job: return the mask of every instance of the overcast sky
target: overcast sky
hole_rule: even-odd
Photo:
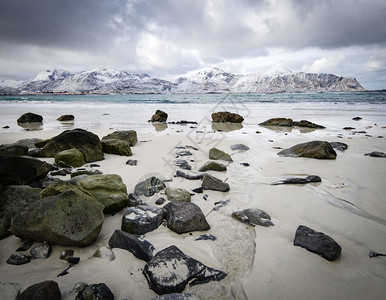
[[[331,73],[344,76],[355,76],[364,87],[370,89],[386,88],[386,0],[160,0],[0,0],[0,79],[30,79],[39,71],[55,67],[73,72],[92,69],[101,66],[141,73],[145,72],[154,77],[170,79],[177,75],[205,67],[216,66],[226,71],[237,73],[259,73],[281,68],[286,68],[294,71]]]

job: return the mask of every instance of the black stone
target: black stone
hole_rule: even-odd
[[[32,257],[30,255],[15,253],[11,255],[6,262],[9,264],[14,265],[20,265],[28,263],[31,261]]]
[[[164,204],[166,201],[166,199],[162,197],[160,197],[155,203],[155,204],[160,205]]]
[[[186,160],[175,160],[174,162],[173,160],[173,165],[180,167],[182,169],[189,170],[193,169],[191,167]]]
[[[74,250],[64,250],[61,252],[60,259],[64,260],[68,260],[68,259],[73,257],[74,253]]]
[[[201,234],[198,238],[194,239],[197,241],[198,240],[210,240],[214,241],[218,239],[214,236],[210,234],[204,234],[202,236]]]
[[[205,173],[189,171],[177,170],[176,175],[176,177],[181,177],[190,180],[198,180],[203,178],[205,174]]]
[[[129,159],[128,161],[127,159],[126,165],[133,166],[137,166],[137,162],[139,161],[133,159]]]
[[[369,252],[369,257],[371,258],[381,256],[386,256],[386,254],[379,253],[372,251]]]
[[[158,228],[162,222],[164,216],[164,212],[162,208],[153,207],[145,205],[137,205],[139,206],[131,207],[127,208],[124,213],[122,219],[121,230],[132,234],[141,235],[145,234]]]
[[[333,148],[334,149],[341,151],[344,151],[348,149],[348,145],[344,143],[340,142],[330,142],[330,144]]]
[[[298,177],[292,178],[288,178],[284,180],[272,183],[272,185],[289,184],[303,184],[315,182],[317,183],[322,181],[320,177],[316,175],[311,175],[304,178],[296,178]]]
[[[34,243],[35,241],[31,239],[27,239],[20,247],[15,250],[18,251],[25,251],[29,249]]]
[[[201,187],[199,187],[192,190],[194,193],[203,193],[203,188]]]
[[[140,205],[146,205],[138,196],[133,193],[130,193],[129,196],[129,201],[128,206],[131,207],[137,206]]]
[[[61,298],[61,293],[58,284],[54,281],[46,281],[38,283],[37,283],[30,286],[25,290],[18,296],[17,300],[40,300],[44,299],[45,300],[60,300]]]
[[[115,299],[113,294],[106,284],[102,283],[97,283],[99,284],[94,284],[88,285],[81,291],[76,295],[78,296],[74,299],[77,300],[94,300],[92,299],[99,300],[111,300]]]
[[[49,257],[51,253],[52,249],[52,248],[49,244],[43,243],[45,244],[38,245],[31,249],[30,253],[33,259],[45,259]]]
[[[385,158],[386,156],[386,154],[382,152],[374,151],[373,152],[364,154],[366,156],[374,157],[378,157]]]
[[[75,265],[79,263],[80,259],[79,257],[71,257],[66,260],[70,263],[70,264]]]
[[[226,183],[217,178],[214,177],[208,174],[205,174],[203,178],[202,184],[202,188],[205,190],[211,190],[225,192],[229,191],[230,188],[228,183]]]
[[[29,112],[24,114],[18,118],[17,123],[42,123],[43,119],[43,117],[37,114],[31,113]]]

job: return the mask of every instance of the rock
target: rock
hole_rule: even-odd
[[[303,157],[319,159],[335,159],[337,155],[332,147],[329,142],[323,141],[314,141],[298,144],[290,148],[280,151],[277,155],[288,157]]]
[[[244,118],[238,114],[225,111],[223,112],[212,113],[212,118],[213,122],[218,123],[228,122],[233,123],[242,123],[244,120]]]
[[[253,209],[246,209],[242,211],[237,211],[232,213],[232,217],[244,223],[246,223],[252,226],[259,225],[266,227],[273,226],[275,225],[271,222],[271,217],[265,212],[259,209],[255,209],[251,208]]]
[[[40,200],[40,196],[41,188],[33,188],[29,186],[25,185],[15,186],[7,186],[0,194],[0,239],[4,238],[7,234],[7,232],[11,224],[11,221],[15,214],[24,209],[29,205],[34,202]]]
[[[156,200],[155,204],[160,205],[164,204],[167,200],[165,198],[161,197],[160,198]]]
[[[84,157],[83,153],[78,150],[79,149],[71,148],[73,149],[64,150],[56,154],[55,158],[55,162],[58,164],[62,162],[63,163],[72,167],[80,167],[84,165],[85,163]]]
[[[342,249],[338,243],[330,237],[321,232],[317,232],[310,228],[302,225],[300,225],[297,229],[295,234],[294,245],[299,246],[306,249],[311,252],[315,253],[326,259],[330,261],[337,259],[340,255]]]
[[[21,285],[17,283],[10,283],[0,282],[0,299],[4,299],[5,300],[9,299],[13,300],[17,299],[18,296],[21,290]]]
[[[349,126],[345,127],[344,126],[343,130],[355,130],[355,128],[351,127],[347,127]]]
[[[127,160],[126,165],[133,166],[137,166],[137,160],[132,159],[128,159],[130,160]]]
[[[205,173],[189,171],[177,170],[176,175],[176,177],[181,177],[190,180],[197,180],[202,179],[205,174]]]
[[[28,155],[28,147],[14,144],[2,144],[4,145],[0,145],[0,155],[10,155],[19,156]]]
[[[70,121],[74,121],[75,118],[74,115],[68,114],[67,115],[63,115],[56,119],[59,121],[63,122]]]
[[[199,168],[199,172],[204,172],[209,170],[218,171],[226,171],[227,169],[228,168],[224,165],[213,161],[207,161],[203,166]]]
[[[299,121],[294,121],[293,125],[295,126],[302,127],[311,128],[320,129],[324,129],[325,127],[321,125],[316,124],[306,120],[303,120]]]
[[[229,199],[227,200],[222,200],[214,203],[215,207],[214,206],[213,210],[217,211],[221,208],[228,205],[230,201]]]
[[[214,236],[210,234],[202,234],[204,235],[200,235],[197,239],[196,237],[195,241],[200,240],[210,240],[214,241],[218,239]]]
[[[18,118],[17,123],[42,123],[43,121],[43,117],[37,114],[31,113],[29,112],[24,114]]]
[[[41,299],[48,300],[60,300],[61,298],[61,292],[58,285],[55,281],[42,281],[44,282],[37,283],[30,286],[25,290],[18,296],[17,300],[43,300]]]
[[[123,130],[121,131],[116,131],[102,138],[102,141],[111,139],[115,139],[122,140],[128,142],[130,147],[132,147],[136,145],[137,141],[137,135],[136,131],[132,130],[128,130],[128,131]]]
[[[231,150],[235,151],[239,150],[237,151],[246,151],[251,149],[247,146],[243,144],[234,144],[230,146]]]
[[[199,187],[194,189],[193,188],[192,192],[197,193],[203,193],[203,188],[201,187]]]
[[[152,299],[153,300],[199,300],[201,299],[192,294],[188,293],[174,293],[170,294],[160,295]]]
[[[146,205],[138,196],[133,193],[130,193],[129,196],[129,201],[128,206],[130,207],[134,207],[140,205]]]
[[[161,294],[179,293],[183,291],[188,283],[191,281],[190,285],[204,283],[215,280],[218,281],[226,277],[228,275],[221,271],[213,269],[186,255],[179,249],[173,245],[158,252],[145,266],[143,273],[147,280],[150,288],[157,294]]]
[[[103,174],[99,175],[94,175],[88,176],[77,183],[83,189],[89,192],[98,201],[104,206],[104,213],[110,213],[117,212],[127,206],[129,202],[126,186],[123,182],[121,176],[114,174]]]
[[[4,156],[0,155],[0,185],[4,186],[13,185],[22,185],[36,183],[46,178],[47,174],[51,169],[51,164],[33,158],[29,158],[17,156]]]
[[[361,120],[363,118],[359,117],[355,117],[353,118],[352,119],[352,120],[357,121]]]
[[[200,208],[196,205],[192,203],[186,202],[171,202],[164,206],[166,221],[167,219],[167,227],[176,233],[180,234],[193,231],[202,231],[209,230],[210,227],[203,213]]]
[[[169,187],[167,188],[166,188],[165,192],[169,201],[176,202],[189,202],[191,201],[191,197],[190,192],[181,188],[173,188]]]
[[[176,154],[177,157],[182,156],[189,156],[193,155],[192,152],[191,152],[188,150],[179,150],[181,151],[177,151]]]
[[[209,152],[209,159],[218,160],[223,160],[231,162],[233,161],[230,155],[216,148],[211,148]]]
[[[30,253],[33,259],[45,259],[49,257],[51,253],[52,249],[50,245],[46,243],[39,245],[31,249]]]
[[[36,242],[30,239],[27,239],[21,246],[16,249],[16,251],[25,251],[29,249],[29,248]]]
[[[164,212],[162,208],[153,207],[145,205],[139,205],[139,206],[127,208],[124,213],[122,219],[121,230],[122,230],[128,233],[139,235],[143,235],[158,228],[161,224],[164,216]]]
[[[332,148],[340,151],[344,151],[348,149],[348,145],[344,143],[340,142],[330,142],[330,144],[332,147]]]
[[[104,206],[94,199],[85,195],[80,195],[71,190],[64,193],[44,198],[31,204],[24,210],[16,214],[12,220],[11,229],[16,236],[23,238],[29,238],[37,241],[66,246],[86,246],[94,242],[99,234],[104,219],[103,210]]]
[[[79,186],[67,181],[57,180],[49,184],[45,189],[41,191],[40,196],[40,198],[43,198],[60,194],[65,192],[69,190],[73,191],[76,193],[81,195],[84,194],[90,197],[94,198],[90,193]]]
[[[134,235],[120,230],[115,230],[115,231],[109,240],[108,245],[109,243],[110,248],[118,248],[126,250],[130,252],[137,258],[143,260],[147,262],[153,257],[154,247],[150,243],[145,240],[141,239]]]
[[[71,258],[73,258],[74,252],[74,250],[68,249],[69,250],[64,250],[61,252],[60,259],[63,260],[67,260]]]
[[[80,259],[80,257],[71,257],[66,260],[70,263],[70,264],[75,265],[79,263]]]
[[[116,257],[111,249],[107,247],[102,247],[98,249],[97,249],[93,256],[93,257],[98,258],[105,259],[108,261],[112,261],[116,259]]]
[[[322,181],[320,177],[316,175],[311,175],[304,178],[300,178],[294,177],[296,178],[287,178],[287,179],[272,183],[272,185],[289,184],[304,184],[314,182],[320,182]]]
[[[114,139],[106,139],[101,141],[103,150],[104,153],[113,154],[123,156],[132,156],[132,152],[130,147],[130,143],[126,141],[122,140]]]
[[[28,263],[31,261],[32,257],[29,255],[24,254],[14,253],[6,260],[7,264],[16,265],[20,265]]]
[[[174,165],[186,170],[191,170],[191,167],[186,160],[175,160],[174,162],[173,160],[173,165]]]
[[[138,196],[145,195],[143,196],[149,197],[162,190],[166,187],[164,183],[159,179],[158,178],[153,176],[149,178],[144,181],[140,182],[135,186],[134,190],[134,194]]]
[[[249,167],[251,165],[248,163],[243,162],[239,164],[245,167]]]
[[[264,126],[277,126],[292,127],[293,125],[293,120],[289,118],[272,118],[260,123],[259,124],[259,125]]]
[[[371,258],[381,256],[386,256],[386,254],[379,253],[372,251],[369,252],[369,257]]]
[[[82,152],[86,163],[102,160],[104,159],[103,154],[102,146],[98,136],[92,133],[82,129],[74,129],[72,130],[67,130],[63,132],[57,136],[51,139],[41,150],[41,154],[47,157],[55,157],[57,153],[61,152],[61,151],[70,149],[75,148]]]
[[[386,156],[386,154],[382,152],[374,151],[373,152],[364,154],[366,156],[374,157],[378,157],[385,158]]]
[[[150,121],[153,122],[166,122],[168,117],[168,114],[167,113],[160,110],[157,110],[153,116],[152,117]]]
[[[97,283],[99,284],[95,284],[87,285],[81,292],[80,290],[75,299],[76,300],[97,300],[101,299],[106,300],[111,300],[115,299],[113,294],[106,284],[102,283]]]
[[[67,176],[69,174],[65,169],[61,169],[56,171],[51,171],[49,174],[52,176]]]
[[[102,172],[98,170],[82,169],[78,169],[71,173],[71,178],[74,178],[79,176],[83,176],[82,179],[88,176],[94,175],[98,175],[102,174]],[[80,181],[80,180],[81,179],[77,180]]]
[[[226,183],[217,178],[214,177],[208,174],[205,174],[203,178],[202,187],[205,190],[211,190],[225,192],[229,191],[230,188],[228,183]]]

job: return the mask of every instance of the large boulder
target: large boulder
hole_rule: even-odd
[[[237,211],[232,213],[232,217],[244,223],[248,224],[252,226],[258,225],[266,227],[272,226],[274,225],[271,220],[271,218],[265,211],[258,209],[246,209],[242,211]]]
[[[150,121],[153,122],[166,122],[168,117],[168,114],[166,112],[159,110],[158,109],[152,117]]]
[[[11,221],[14,215],[20,211],[25,209],[29,205],[34,202],[40,200],[40,196],[41,188],[33,188],[27,185],[16,185],[6,187],[0,195],[0,239],[4,238],[11,224]]]
[[[55,159],[56,164],[59,164],[59,166],[62,162],[64,165],[68,165],[76,168],[81,166],[85,164],[84,156],[83,153],[78,150],[79,149],[71,148],[73,149],[64,150],[56,154]]]
[[[204,214],[201,210],[196,204],[187,202],[171,202],[164,206],[165,214],[166,219],[168,228],[175,232],[179,234],[185,233],[193,231],[202,231],[209,230],[210,226],[207,221]]]
[[[218,123],[228,122],[233,123],[242,123],[244,120],[244,118],[238,114],[225,111],[224,112],[220,112],[212,113],[212,118],[213,122]]]
[[[78,182],[78,184],[81,188],[85,190],[95,197],[96,200],[103,204],[104,208],[104,213],[111,213],[119,211],[128,205],[129,201],[126,185],[123,183],[122,179],[119,175],[113,174],[100,174],[98,175],[91,175],[86,177]]]
[[[79,291],[75,300],[99,300],[97,299],[106,300],[111,300],[115,299],[113,294],[106,284],[102,283],[97,283],[99,284],[93,284],[85,286],[84,290]]]
[[[103,150],[104,153],[113,154],[123,156],[132,156],[132,152],[130,147],[130,143],[127,141],[116,139],[106,139],[101,141]]]
[[[319,255],[327,260],[332,261],[336,259],[340,256],[342,248],[335,240],[321,232],[318,232],[304,225],[300,225],[296,231],[294,242],[294,246],[299,246]]]
[[[169,201],[176,202],[189,202],[191,201],[191,197],[190,192],[184,189],[180,188],[173,188],[169,187],[165,189],[165,193],[167,196]]]
[[[60,300],[61,298],[61,292],[57,283],[57,282],[49,280],[50,281],[46,281],[34,284],[30,286],[20,294],[17,298],[17,300],[43,300],[41,299],[50,300]]]
[[[102,141],[106,140],[115,139],[122,140],[128,142],[131,147],[135,146],[135,145],[137,142],[137,135],[136,131],[132,130],[127,130],[129,131],[117,131],[113,132],[102,138]]]
[[[218,160],[223,160],[231,162],[233,161],[230,155],[225,152],[220,150],[216,148],[211,148],[209,152],[209,159]]]
[[[228,183],[224,182],[217,178],[208,174],[205,174],[203,178],[202,184],[202,188],[206,190],[211,190],[224,192],[228,192],[230,188],[230,187]]]
[[[17,156],[4,156],[0,155],[0,185],[6,186],[9,185],[20,185],[36,183],[47,177],[47,173],[51,170],[51,164],[33,158],[29,158]]]
[[[57,136],[51,139],[41,150],[41,154],[47,157],[55,157],[57,153],[66,150],[74,148],[78,149],[79,151],[83,153],[85,162],[92,162],[102,160],[104,159],[102,147],[101,142],[98,136],[90,132],[83,129],[75,129],[71,130],[67,130],[63,132]]]
[[[214,269],[207,266],[185,254],[179,249],[173,245],[158,252],[144,267],[143,273],[147,280],[150,288],[156,293],[162,295],[162,294],[181,293],[189,282],[192,285],[204,283],[211,281],[218,281],[226,277],[227,274],[219,270]]]
[[[166,187],[162,180],[161,180],[156,177],[153,176],[137,184],[136,185],[134,189],[134,194],[138,196],[144,195],[144,196],[148,197],[152,196],[156,193],[166,188]]]
[[[42,123],[43,121],[43,117],[40,115],[29,112],[24,114],[18,118],[17,123]]]
[[[94,199],[86,195],[78,194],[73,191],[68,191],[61,194],[44,198],[38,201],[34,202],[25,209],[14,216],[11,226],[12,233],[21,238],[34,239],[32,240],[66,246],[86,246],[94,242],[99,234],[104,220],[103,210],[104,206]]]
[[[40,198],[43,198],[60,194],[70,190],[74,191],[76,193],[81,194],[85,194],[90,197],[94,198],[90,193],[79,186],[69,181],[56,180],[51,183],[44,189],[42,190],[40,194]]]
[[[2,144],[4,145],[0,145],[0,155],[13,155],[17,156],[28,155],[28,147],[16,144]]]
[[[335,159],[337,155],[335,151],[332,147],[330,143],[325,141],[313,141],[309,142],[298,144],[290,148],[280,151],[277,155],[288,157],[302,157],[320,159]]]
[[[122,219],[121,230],[132,234],[141,235],[154,230],[158,228],[161,224],[164,216],[164,212],[162,208],[153,207],[145,205],[137,205],[139,206],[131,207],[127,208],[124,213]]]

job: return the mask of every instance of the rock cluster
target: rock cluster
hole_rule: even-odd
[[[291,120],[293,119],[287,118],[272,118],[261,123],[258,125],[265,126],[276,126],[291,127],[295,126],[300,127],[312,128],[317,129],[321,129],[325,128],[324,126],[316,124],[306,120],[296,121]]]

